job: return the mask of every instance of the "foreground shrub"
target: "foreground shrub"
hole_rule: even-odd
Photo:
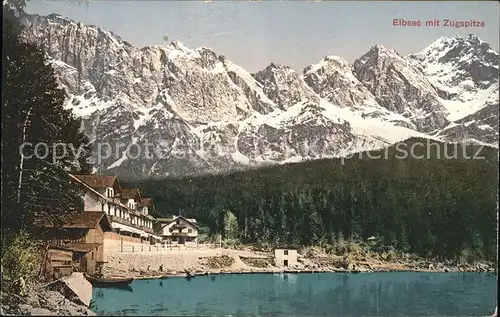
[[[475,262],[482,260],[484,257],[481,253],[474,249],[469,247],[465,247],[460,253],[457,260],[459,264],[472,264]]]
[[[28,234],[24,232],[19,232],[4,238],[1,257],[2,275],[2,291],[14,293],[21,295],[26,295],[31,286],[36,282],[41,260],[40,244]]]
[[[241,243],[238,239],[224,239],[222,242],[222,247],[224,248],[228,248],[235,249],[239,247]]]

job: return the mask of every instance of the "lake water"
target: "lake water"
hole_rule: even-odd
[[[297,274],[260,274],[201,276],[188,280],[181,278],[173,278],[161,280],[136,280],[132,282],[130,290],[94,288],[93,301],[93,310],[99,314],[119,315],[218,316],[343,316],[490,316],[496,305],[497,288],[496,277],[490,273],[434,273],[392,272],[390,273],[344,274],[337,273]]]

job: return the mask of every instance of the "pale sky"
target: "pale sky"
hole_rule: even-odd
[[[307,65],[316,63],[327,55],[341,56],[351,62],[363,55],[375,44],[380,44],[404,54],[420,51],[441,36],[450,36],[474,34],[490,44],[497,52],[499,47],[500,7],[496,1],[484,1],[384,2],[352,2],[346,1],[324,2],[279,1],[245,2],[215,1],[208,3],[201,1],[101,1],[91,0],[86,3],[82,0],[29,0],[25,11],[45,15],[57,13],[83,23],[94,25],[113,32],[135,46],[164,45],[163,35],[168,35],[171,40],[178,40],[190,48],[205,46],[252,72],[262,69],[271,63],[288,65],[300,72]],[[422,21],[435,19],[468,20],[474,19],[486,22],[484,28],[417,27],[394,27],[391,22],[395,18],[413,19]]]

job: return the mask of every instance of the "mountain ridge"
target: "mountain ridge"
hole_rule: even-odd
[[[177,40],[166,46],[150,46],[136,48],[112,33],[56,15],[42,16],[33,15],[24,17],[26,39],[37,43],[47,51],[58,78],[68,97],[67,107],[84,119],[84,129],[95,142],[131,145],[151,141],[163,157],[151,160],[142,156],[137,159],[127,158],[127,150],[123,150],[113,157],[100,160],[96,168],[139,176],[166,175],[193,175],[206,172],[218,172],[258,165],[274,164],[346,155],[352,152],[381,148],[410,137],[424,137],[448,141],[481,142],[498,147],[498,123],[493,122],[498,116],[498,96],[484,93],[484,85],[494,93],[498,87],[498,74],[491,71],[499,64],[485,66],[480,62],[494,60],[490,56],[460,64],[450,57],[441,66],[451,62],[458,69],[468,70],[461,80],[477,83],[473,88],[486,95],[484,104],[469,105],[463,116],[449,119],[450,108],[445,102],[459,103],[463,95],[450,97],[450,81],[441,80],[438,73],[429,72],[429,65],[437,62],[417,53],[404,56],[377,44],[351,65],[341,58],[330,55],[298,72],[288,66],[271,63],[264,69],[252,74],[206,47],[189,49]],[[482,43],[476,48],[469,43],[461,49],[490,53]],[[189,153],[185,158],[174,157],[173,150]]]

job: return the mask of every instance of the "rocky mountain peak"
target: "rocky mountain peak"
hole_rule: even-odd
[[[469,35],[468,33],[467,39],[472,42],[475,43],[479,44],[484,43],[486,43],[480,39],[477,35],[470,33]]]
[[[169,45],[175,49],[179,50],[183,52],[187,52],[192,51],[186,47],[183,43],[178,40],[173,40]]]
[[[346,61],[346,60],[341,57],[333,55],[329,55],[324,58],[324,61],[328,62],[339,67],[347,67],[351,65]]]
[[[473,134],[483,141],[487,138],[498,140],[498,124],[492,124],[492,118],[498,118],[499,90],[499,54],[477,36],[471,35],[465,37],[457,36],[449,38],[442,37],[418,53],[411,54],[407,57],[415,64],[430,81],[437,91],[442,103],[449,113],[448,120],[455,121],[440,134],[447,134],[451,138],[469,138]]]
[[[296,72],[292,68],[287,65],[280,64],[270,63],[266,68],[260,71],[253,75],[254,77],[265,78],[272,78],[276,81],[278,76],[289,74]]]
[[[368,52],[367,51],[367,55],[370,55],[380,57],[386,57],[384,58],[391,57],[400,57],[399,53],[393,49],[387,48],[384,46],[380,44],[375,44],[377,45],[372,46]]]
[[[356,76],[367,89],[375,96],[377,101],[380,105],[388,110],[402,115],[410,120],[416,126],[419,131],[426,132],[430,132],[445,124],[447,115],[446,110],[440,102],[438,94],[433,86],[427,79],[420,69],[413,64],[409,59],[403,57],[393,50],[384,48],[382,45],[375,45],[364,55],[354,62],[354,71]]]
[[[498,52],[492,49],[490,45],[474,35],[470,35],[467,37],[462,37],[458,36],[450,38],[440,38],[420,52],[409,55],[409,58],[414,60],[425,73],[434,78],[438,78],[436,84],[438,88],[446,90],[443,85],[451,86],[456,85],[466,81],[471,81],[473,85],[480,89],[486,89],[498,82],[498,70],[499,56]],[[445,92],[445,99],[453,98],[453,93]]]
[[[46,16],[45,17],[46,19],[52,21],[61,25],[66,26],[69,24],[76,24],[78,23],[71,19],[55,13],[53,13]],[[26,15],[25,17],[30,18],[28,17],[38,18],[42,18],[42,16],[35,14],[33,15]]]
[[[386,48],[386,47],[381,44],[376,44],[372,46],[369,51],[378,52],[378,53],[381,52],[387,51],[391,50]]]
[[[327,56],[317,64],[311,65],[304,69],[304,80],[319,96],[340,107],[345,107],[354,110],[367,118],[377,118],[383,121],[388,121],[394,124],[415,129],[415,126],[408,120],[401,115],[390,111],[379,105],[375,97],[355,76],[353,66],[343,59],[337,56]]]
[[[331,55],[327,56],[317,64],[314,64],[306,67],[303,71],[304,76],[308,76],[311,73],[319,71],[321,72],[327,69],[331,70],[336,69],[340,71],[348,72],[352,71],[352,65],[344,59],[338,56]]]
[[[440,38],[418,53],[410,54],[409,57],[419,60],[432,59],[441,59],[440,63],[448,60],[457,59],[460,59],[462,63],[472,59],[483,59],[484,61],[494,65],[498,63],[498,52],[494,51],[489,44],[483,41],[475,35],[471,34],[466,37],[459,36],[451,37],[442,37]]]
[[[363,103],[370,98],[371,93],[367,89],[363,87],[359,81],[354,75],[352,65],[343,59],[337,56],[327,56],[318,63],[311,65],[305,68],[303,72],[303,77],[306,83],[321,97],[341,107],[355,107],[359,103]],[[372,103],[376,103],[371,95]]]
[[[218,63],[220,63],[219,57],[215,52],[210,49],[205,47],[203,47],[196,49],[196,50],[200,56],[200,58],[203,64],[212,66],[213,67]]]
[[[284,65],[278,65],[271,63],[269,66],[253,75],[254,78],[264,87],[263,90],[266,95],[280,108],[284,110],[293,105],[301,101],[310,100],[315,102],[319,102],[319,98],[305,82],[300,74],[288,66]]]
[[[380,44],[378,44],[371,47],[364,55],[354,61],[354,69],[358,69],[365,64],[370,68],[376,69],[380,71],[388,65],[401,65],[401,67],[406,67],[406,62],[403,57],[398,54],[395,50],[387,48]]]

